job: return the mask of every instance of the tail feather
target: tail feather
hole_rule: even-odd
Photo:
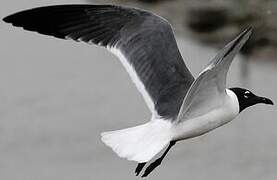
[[[140,162],[148,162],[158,153],[170,142],[172,138],[171,133],[171,123],[167,121],[163,120],[154,120],[145,124],[134,127],[129,128],[115,131],[105,132],[101,134],[102,138],[101,137],[102,141],[121,157],[130,160]]]

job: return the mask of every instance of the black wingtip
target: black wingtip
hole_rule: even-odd
[[[12,19],[10,17],[12,16],[9,16],[5,17],[1,20],[7,23],[10,23],[10,19]]]
[[[230,45],[230,48],[229,46],[226,52],[225,52],[223,57],[225,57],[229,55],[235,48],[241,45],[241,47],[239,49],[244,45],[251,35],[253,30],[254,29],[250,26],[248,27],[239,34],[234,40],[230,42],[227,46]],[[239,51],[235,52],[238,53],[238,52]]]
[[[18,17],[17,15],[20,13],[14,13],[16,14],[12,14],[7,16],[2,19],[5,23],[11,23],[12,24],[17,23],[18,19],[17,21]]]
[[[234,45],[239,43],[241,39],[244,39],[242,38],[246,37],[246,35],[250,36],[252,34],[253,30],[254,29],[250,26],[248,27],[238,35],[235,41]]]
[[[252,34],[253,30],[253,27],[252,26],[248,26],[243,32],[242,34],[247,34],[248,33]]]
[[[6,22],[7,23],[13,23],[14,20],[15,22],[16,16],[16,15],[20,13],[12,13],[14,14],[11,14],[3,18],[2,21]]]

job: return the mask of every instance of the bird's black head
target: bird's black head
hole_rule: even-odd
[[[250,91],[246,89],[240,88],[230,88],[236,95],[238,99],[239,103],[240,112],[244,110],[246,108],[256,104],[261,103],[273,105],[273,103],[270,99],[263,97],[261,97],[257,96]]]

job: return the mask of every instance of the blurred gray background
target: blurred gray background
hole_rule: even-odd
[[[138,92],[120,63],[115,57],[104,49],[82,43],[60,40],[13,27],[1,21],[0,76],[0,180],[81,180],[137,179],[134,175],[135,163],[118,158],[113,152],[100,141],[100,132],[124,128],[144,123],[150,119],[150,113],[145,105],[142,97]],[[244,54],[237,56],[230,70],[228,83],[230,87],[237,86],[245,87],[256,93],[270,98],[277,104],[277,89],[276,30],[276,1],[250,1],[258,3],[254,6],[247,1],[235,1],[244,5],[225,3],[234,1],[196,1],[164,0],[160,2],[149,3],[127,0],[118,1],[28,0],[1,0],[0,5],[0,13],[1,19],[7,15],[22,10],[39,6],[68,3],[110,3],[125,4],[152,10],[168,19],[174,26],[179,47],[187,65],[195,76],[201,71],[222,45],[230,40],[244,27],[250,24],[256,28],[251,44]],[[173,148],[160,167],[155,170],[147,179],[160,180],[166,179],[217,180],[243,180],[247,179],[256,180],[273,180],[277,178],[277,115],[276,106],[258,105],[244,111],[236,120],[212,132],[198,138],[184,141]],[[217,9],[223,11],[223,15],[213,15],[219,17],[202,23],[206,10]],[[231,13],[238,13],[238,6],[242,14],[235,15]],[[219,21],[221,16],[227,16],[224,20]],[[223,22],[218,24],[209,24],[209,22]],[[201,32],[213,26],[212,30]]]

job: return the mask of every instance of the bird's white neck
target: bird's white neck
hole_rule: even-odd
[[[227,94],[230,98],[230,102],[233,106],[232,107],[235,113],[236,111],[238,115],[239,113],[239,103],[238,99],[236,95],[232,90],[226,89],[226,92]]]
[[[225,98],[224,103],[221,107],[215,109],[203,115],[184,121],[176,126],[175,125],[175,129],[174,140],[179,140],[186,139],[202,135],[231,121],[239,114],[239,104],[238,99],[235,94],[235,93],[228,89],[225,90],[227,94]]]

